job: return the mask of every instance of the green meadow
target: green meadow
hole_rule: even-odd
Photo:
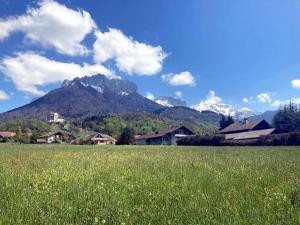
[[[265,224],[300,224],[300,147],[200,147],[98,146],[44,145],[34,145],[0,144],[0,224],[144,224]]]

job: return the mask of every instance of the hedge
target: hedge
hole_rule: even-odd
[[[300,132],[290,132],[292,133],[277,134],[273,134],[259,137],[258,139],[236,140],[225,140],[225,137],[222,135],[195,135],[184,137],[177,141],[177,145],[192,146],[273,146],[300,145]]]

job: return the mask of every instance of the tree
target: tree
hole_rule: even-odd
[[[108,117],[104,119],[104,125],[102,131],[103,132],[112,136],[113,137],[117,137],[122,131],[125,127],[126,126],[124,121],[119,117]]]
[[[291,101],[290,103],[280,107],[278,111],[275,115],[273,119],[273,125],[276,129],[277,131],[281,133],[294,132],[299,132],[300,130],[300,109]]]
[[[125,127],[122,132],[118,138],[117,142],[116,144],[120,145],[124,145],[133,144],[134,140],[134,134],[133,129],[129,128],[130,127]]]
[[[227,117],[223,115],[222,116],[222,117],[219,123],[220,129],[221,130],[225,128],[231,124],[234,123],[234,120],[231,115],[228,115]]]

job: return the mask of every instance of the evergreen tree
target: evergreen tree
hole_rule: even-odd
[[[222,117],[219,123],[220,129],[221,130],[225,128],[231,124],[234,123],[234,120],[232,116],[230,115],[226,116],[222,115]]]
[[[119,137],[116,144],[120,145],[124,145],[133,144],[134,140],[134,134],[133,129],[126,127],[125,127]]]
[[[294,132],[299,132],[300,130],[300,112],[299,107],[297,107],[292,101],[288,104],[280,107],[278,111],[275,115],[273,119],[273,125],[276,129],[277,131],[281,133]]]

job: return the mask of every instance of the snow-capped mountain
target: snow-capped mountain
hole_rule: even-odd
[[[213,112],[225,115],[231,115],[235,114],[235,110],[236,111],[232,105],[224,103],[222,99],[216,95],[214,91],[210,91],[206,99],[206,100],[201,101],[199,104],[191,106],[191,108],[201,112],[204,111],[213,111]]]
[[[190,107],[201,112],[206,110],[225,115],[231,115],[234,119],[239,120],[253,116],[259,115],[262,113],[257,112],[246,107],[245,107],[241,109],[235,109],[232,105],[224,103],[222,99],[216,95],[214,91],[210,91],[206,99],[200,102],[199,104]]]
[[[161,96],[155,99],[156,104],[157,103],[164,106],[168,107],[181,106],[185,106],[187,105],[185,101],[171,97],[163,96]]]
[[[235,119],[240,120],[241,120],[245,118],[249,118],[249,117],[261,115],[261,113],[250,109],[246,107],[244,107],[244,108],[236,110],[235,114],[233,116]]]

